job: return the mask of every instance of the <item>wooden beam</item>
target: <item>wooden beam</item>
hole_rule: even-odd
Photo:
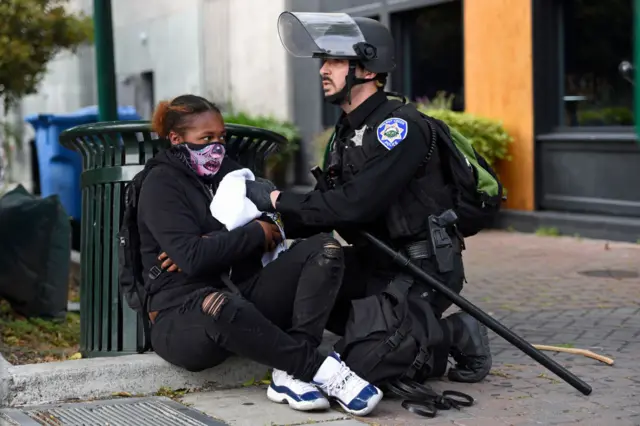
[[[532,32],[532,0],[464,0],[465,108],[467,112],[481,116],[502,120],[506,129],[515,139],[511,147],[512,162],[503,162],[497,167],[508,193],[507,209],[534,210],[534,160]]]

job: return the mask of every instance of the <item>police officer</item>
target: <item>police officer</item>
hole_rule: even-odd
[[[410,257],[413,262],[457,292],[462,289],[464,277],[462,258],[463,241],[456,231],[454,224],[441,214],[454,207],[453,195],[442,166],[434,131],[412,105],[390,100],[384,90],[388,74],[395,68],[394,41],[386,27],[374,19],[338,14],[284,12],[279,19],[279,35],[284,46],[293,56],[321,58],[320,71],[325,100],[342,108],[342,113],[330,142],[322,179],[328,183],[329,190],[315,190],[305,194],[278,191],[266,181],[247,182],[247,196],[263,211],[276,210],[282,213],[288,237],[301,236],[300,229],[310,233],[336,229],[353,247],[345,247],[345,275],[341,293],[327,328],[338,334],[343,333],[352,301],[382,291],[400,270],[388,257],[358,237],[354,230],[367,230]],[[482,380],[490,371],[491,359],[486,328],[469,315],[458,312],[452,319],[457,326],[459,337],[464,334],[464,344],[454,345],[450,351],[458,365],[448,373],[452,381],[475,382]],[[452,302],[416,281],[412,287],[417,297],[427,297],[439,318]],[[445,244],[434,244],[434,232],[444,236]],[[447,354],[441,355],[441,374],[446,366]],[[433,229],[435,221],[441,224],[440,229]],[[427,220],[430,216],[439,220]]]

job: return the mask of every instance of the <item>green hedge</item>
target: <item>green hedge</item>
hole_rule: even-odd
[[[479,153],[492,165],[501,160],[511,161],[511,157],[508,153],[509,144],[512,143],[513,139],[499,121],[476,116],[466,113],[452,111],[441,107],[435,108],[422,104],[417,104],[418,109],[428,115],[443,121],[448,125],[457,130],[471,141],[474,148]],[[334,128],[329,128],[317,135],[313,141],[313,164],[321,164],[326,146]]]
[[[629,126],[634,124],[634,120],[633,111],[625,107],[608,107],[605,108],[589,110],[578,112],[577,116],[579,125],[584,126],[604,126],[608,125]]]
[[[223,113],[225,123],[229,123],[245,125],[270,130],[280,134],[287,138],[288,144],[281,150],[277,156],[280,159],[286,159],[297,150],[300,138],[300,131],[294,124],[289,122],[280,120],[271,116],[263,115],[252,115],[245,112],[231,112],[229,113]]]
[[[500,121],[477,116],[467,113],[454,111],[443,109],[432,109],[419,104],[417,108],[427,115],[443,121],[449,126],[455,129],[470,140],[475,150],[486,159],[489,164],[494,165],[501,160],[511,161],[511,157],[508,153],[509,145],[514,140],[505,129]]]
[[[223,112],[225,123],[230,123],[251,126],[268,130],[278,133],[285,137],[288,141],[286,145],[280,147],[279,151],[270,156],[266,165],[266,177],[274,182],[277,186],[285,186],[287,183],[287,171],[295,153],[299,147],[301,136],[298,128],[292,123],[278,119],[272,116],[264,115],[252,115],[245,112],[230,111],[232,112]]]

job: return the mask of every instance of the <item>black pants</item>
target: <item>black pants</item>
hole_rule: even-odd
[[[352,300],[359,299],[382,292],[401,269],[390,260],[389,256],[372,247],[359,248],[353,247],[343,247],[345,264],[344,279],[333,310],[327,325],[328,330],[340,336],[344,335],[344,328],[349,316]],[[434,258],[420,261],[416,264],[428,273],[446,283],[449,288],[457,293],[462,290],[464,278],[464,270],[461,254],[456,254],[454,260],[454,270],[443,275],[437,271]],[[446,297],[433,291],[425,283],[415,282],[411,291],[420,294],[425,292],[429,293],[429,299],[437,318],[441,318],[443,313],[453,304]]]
[[[342,282],[344,266],[342,250],[338,242],[327,234],[320,234],[300,242],[271,262],[255,277],[237,285],[242,295],[235,294],[226,289],[209,288],[200,290],[181,307],[164,310],[159,313],[151,331],[152,342],[155,352],[166,361],[191,371],[199,371],[219,365],[232,353],[287,372],[304,381],[310,381],[324,360],[318,350],[327,321]]]

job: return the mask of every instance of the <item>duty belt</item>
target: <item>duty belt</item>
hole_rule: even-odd
[[[412,260],[428,259],[434,255],[433,249],[430,240],[422,240],[416,242],[410,243],[404,246],[404,250],[407,256]],[[455,235],[452,237],[453,247],[456,252],[461,252],[461,242],[459,238]]]
[[[424,259],[429,259],[434,253],[430,241],[426,240],[422,240],[408,244],[404,247],[404,249],[408,257],[413,260]]]

